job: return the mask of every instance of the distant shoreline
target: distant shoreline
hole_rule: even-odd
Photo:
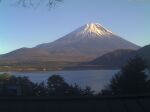
[[[76,71],[81,70],[79,71],[84,70],[116,70],[121,69],[119,67],[105,66],[91,65],[88,66],[73,66],[61,67],[57,67],[45,68],[31,67],[11,67],[11,66],[6,68],[2,68],[1,67],[0,72],[7,72],[11,71],[20,72],[27,72],[34,71],[32,72],[36,71],[34,72],[39,71],[41,72],[42,70],[43,72],[46,71],[65,71],[63,70],[68,71],[73,71],[71,70]]]

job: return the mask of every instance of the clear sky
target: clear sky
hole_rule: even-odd
[[[15,0],[3,0],[0,4],[0,55],[22,47],[33,47],[39,44],[44,43],[51,42],[61,37],[79,27],[87,23],[95,22],[102,24],[106,28],[117,34],[122,37],[138,45],[142,46],[150,44],[150,0],[64,0],[64,2],[60,4],[56,7],[50,10],[42,5],[38,8],[34,9],[18,7],[13,5]]]

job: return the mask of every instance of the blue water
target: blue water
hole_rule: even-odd
[[[118,70],[84,70],[80,71],[48,71],[42,72],[44,71],[38,72],[40,71],[36,72],[6,72],[12,74],[16,76],[25,76],[30,77],[28,78],[34,82],[40,82],[45,81],[45,83],[48,78],[49,77],[55,74],[59,75],[63,77],[67,83],[72,84],[72,85],[75,84],[75,83],[84,88],[87,86],[90,86],[94,91],[98,92],[102,89],[108,84],[109,84],[109,83],[111,79],[114,75],[114,74],[118,72]]]

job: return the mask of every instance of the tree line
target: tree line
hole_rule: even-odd
[[[47,83],[43,82],[39,83],[34,83],[27,78],[29,77],[17,77],[5,73],[0,75],[0,96],[94,96],[113,95],[141,95],[150,94],[150,81],[148,69],[147,65],[145,60],[138,56],[136,56],[136,57],[130,60],[129,60],[128,64],[123,67],[122,68],[110,81],[110,84],[106,85],[106,87],[97,94],[93,94],[96,93],[89,88],[91,87],[82,88],[78,85],[77,84],[73,85],[69,85],[64,79],[64,78],[58,75],[54,75],[48,78]]]
[[[69,85],[69,84],[65,82],[64,78],[58,75],[54,75],[48,78],[47,83],[42,82],[40,83],[34,83],[27,78],[29,77],[17,77],[7,74],[1,74],[0,77],[0,96],[92,96],[94,92],[95,91],[92,91],[90,87],[88,87],[84,88],[84,89],[79,86],[75,84],[76,85]]]

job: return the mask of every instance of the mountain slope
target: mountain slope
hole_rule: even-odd
[[[94,65],[96,65],[107,66],[105,67],[109,66],[118,67],[118,68],[123,66],[127,63],[129,59],[135,57],[133,56],[138,55],[140,56],[147,61],[149,68],[150,66],[150,45],[147,45],[147,46],[140,48],[142,49],[136,50],[118,50],[108,53],[104,54],[104,55],[97,58],[92,61],[91,61],[85,64]]]
[[[19,49],[3,55],[0,57],[0,61],[7,62],[9,61],[9,63],[13,62],[36,61],[46,62],[49,61],[61,61],[76,62],[80,62],[89,61],[101,56],[106,53],[119,49],[130,49],[135,50],[140,48],[140,47],[114,34],[110,31],[106,29],[99,24],[90,23],[92,24],[87,24],[81,27],[61,38],[53,42],[39,45],[33,48],[25,48]]]
[[[138,50],[138,54],[144,58],[147,62],[150,68],[150,45],[146,45],[148,46],[142,47],[142,48]]]
[[[123,39],[109,31],[102,27],[101,25],[97,24],[87,24],[83,26],[65,36],[51,43],[50,43],[39,45],[35,48],[47,49],[52,55],[61,56],[77,56],[77,59],[80,55],[80,57],[84,56],[88,58],[91,60],[106,53],[119,49],[137,49],[140,47],[136,45]],[[84,61],[83,58],[82,61]],[[85,61],[87,61],[86,59]]]
[[[108,53],[105,54],[100,57],[99,57],[94,60],[87,63],[85,64],[93,65],[97,65],[109,67],[114,67],[119,68],[126,64],[130,58],[132,58],[136,55],[137,51],[136,50],[132,50],[126,49],[127,50],[123,49],[125,50],[118,50]]]
[[[53,55],[56,54],[58,55],[59,54],[72,55],[73,53],[74,57],[76,55],[88,55],[95,57],[100,56],[108,52],[113,51],[119,49],[137,49],[140,47],[136,45],[123,39],[109,31],[103,28],[101,25],[97,24],[87,24],[83,26],[67,35],[51,43],[43,44],[36,47],[39,48],[48,49],[48,51],[53,53]]]

